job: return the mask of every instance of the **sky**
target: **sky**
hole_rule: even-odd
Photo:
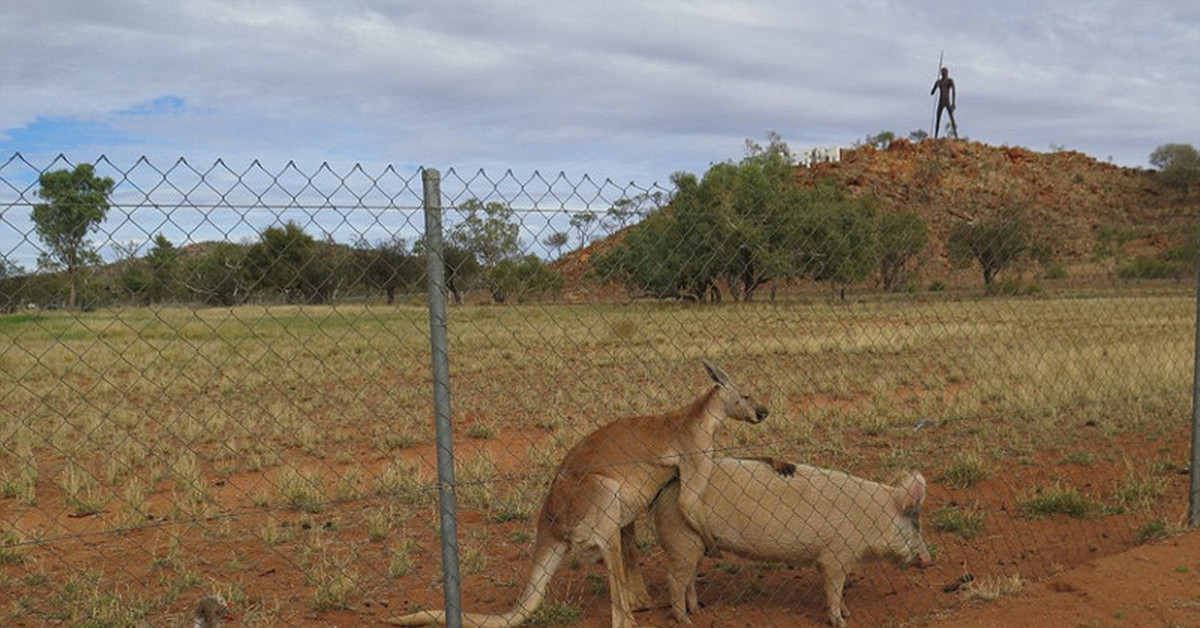
[[[1149,153],[1164,142],[1200,143],[1200,4],[1193,0],[1093,1],[758,0],[552,1],[233,0],[13,0],[0,4],[0,165],[15,156],[42,168],[60,154],[75,163],[104,156],[117,165],[144,158],[163,168],[181,157],[202,167],[219,160],[238,169],[257,161],[271,169],[293,162],[311,171],[325,162],[342,171],[358,163],[371,173],[390,165],[405,173],[423,167],[500,176],[507,172],[667,185],[673,172],[703,173],[711,164],[744,157],[746,139],[762,142],[776,131],[793,149],[852,145],[877,132],[931,131],[935,99],[929,93],[942,58],[958,88],[958,131],[972,140],[1044,151],[1066,148],[1125,166],[1147,166]]]

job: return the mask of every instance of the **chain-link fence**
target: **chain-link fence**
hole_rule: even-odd
[[[871,561],[853,567],[845,595],[857,626],[903,624],[1176,531],[1186,524],[1196,291],[1191,281],[1122,279],[1091,257],[1064,257],[1048,267],[1018,258],[1035,247],[1022,240],[983,286],[992,243],[1038,234],[1038,219],[937,228],[919,215],[891,223],[887,210],[825,188],[765,195],[731,166],[729,188],[718,177],[680,178],[669,187],[623,184],[587,177],[442,173],[444,268],[454,456],[457,538],[462,605],[467,611],[504,612],[517,602],[532,568],[539,510],[560,461],[585,434],[617,418],[684,408],[710,390],[705,358],[771,411],[760,425],[728,420],[716,430],[716,457],[766,457],[845,472],[894,487],[854,482],[801,467],[788,477],[770,468],[772,504],[764,519],[763,493],[731,474],[716,482],[705,507],[759,515],[713,523],[721,556],[700,559],[695,592],[712,625],[818,625],[827,620],[822,571],[802,565],[822,547],[891,550],[917,502],[867,500],[868,494],[917,495],[909,470],[926,478],[919,532],[905,531],[909,549],[925,545],[935,564],[919,571]],[[444,604],[438,496],[422,179],[420,170],[176,163],[32,163],[17,154],[0,164],[0,365],[0,615],[7,625],[174,625],[207,595],[222,595],[242,625],[359,625]],[[603,627],[611,622],[606,570],[585,552],[563,562],[533,623]],[[668,560],[648,519],[638,522],[635,552],[655,606],[638,620],[668,623]],[[796,560],[754,561],[736,539],[766,533]],[[831,512],[848,494],[857,514]],[[955,248],[966,252],[965,268],[949,262]]]

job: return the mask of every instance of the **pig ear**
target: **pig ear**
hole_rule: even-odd
[[[731,385],[729,377],[723,370],[705,359],[702,362],[709,375],[714,382],[722,386],[728,387]]]
[[[906,509],[914,506],[919,508],[922,504],[927,494],[927,486],[926,481],[922,474],[914,471],[910,474],[901,482],[900,486],[904,491],[905,501],[904,506]]]

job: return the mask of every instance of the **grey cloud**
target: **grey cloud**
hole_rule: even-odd
[[[743,140],[775,129],[796,145],[847,144],[883,129],[902,135],[928,125],[933,103],[928,93],[941,49],[959,85],[963,131],[974,138],[1041,149],[1058,142],[1141,164],[1157,141],[1197,141],[1195,58],[1200,16],[1189,3],[989,2],[729,2],[492,3],[458,0],[437,3],[190,0],[179,2],[58,1],[0,8],[0,58],[0,81],[7,89],[0,111],[0,136],[40,118],[68,116],[109,124],[139,141],[125,149],[281,159],[337,159],[588,172],[619,178],[665,180],[673,170],[702,170],[715,161],[740,157]],[[179,96],[186,106],[157,116],[120,117],[116,113],[164,96]]]

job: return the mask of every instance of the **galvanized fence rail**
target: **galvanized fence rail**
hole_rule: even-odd
[[[611,420],[683,407],[709,389],[702,359],[718,365],[771,411],[762,425],[723,424],[712,456],[777,458],[897,486],[914,469],[926,478],[920,532],[935,564],[920,570],[871,561],[854,567],[846,595],[858,626],[915,620],[1196,525],[1195,364],[1197,291],[1193,281],[1120,279],[1114,268],[1121,256],[1063,255],[1054,266],[1016,255],[985,289],[978,259],[951,263],[952,224],[881,222],[881,212],[828,192],[796,198],[713,193],[716,180],[642,186],[584,177],[395,170],[391,167],[204,164],[94,161],[90,173],[64,157],[44,165],[15,154],[0,163],[0,365],[0,615],[7,625],[163,625],[186,620],[205,596],[221,595],[242,625],[363,625],[424,608],[504,613],[519,599],[530,572],[541,504],[560,461],[583,436]],[[826,619],[821,573],[809,566],[747,559],[727,548],[700,561],[697,593],[711,622],[820,626]],[[534,621],[540,625],[608,626],[610,599],[604,567],[582,554],[558,569]],[[799,496],[783,528],[828,524],[864,548],[883,549],[885,525],[814,510]],[[667,558],[648,519],[638,522],[634,555],[656,603],[667,603]],[[54,193],[52,172],[85,177]],[[100,216],[77,209],[94,208],[89,186],[103,190]],[[38,222],[38,206],[76,219]],[[669,623],[669,608],[657,607],[637,616]],[[890,506],[867,503],[866,513],[890,518]],[[1027,237],[1042,228],[1035,218],[1019,226]]]

